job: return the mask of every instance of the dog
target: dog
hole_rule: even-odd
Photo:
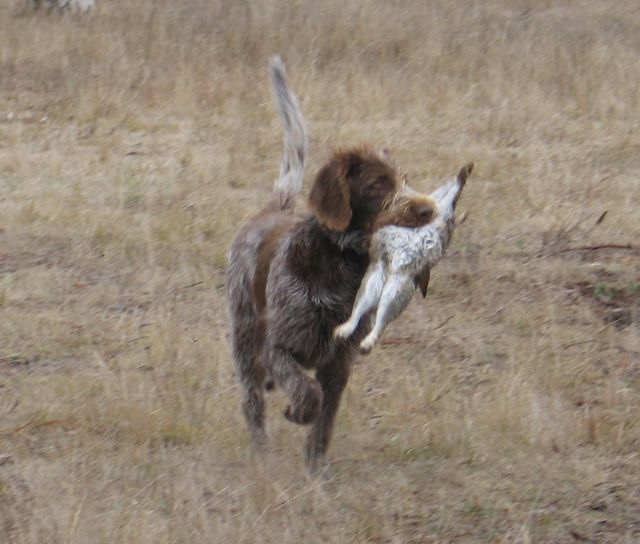
[[[455,228],[455,210],[458,199],[465,184],[474,167],[472,162],[461,169],[456,178],[440,187],[431,195],[437,205],[437,215],[433,222],[419,228],[405,228],[391,225],[376,230],[372,238],[370,249],[371,261],[356,297],[354,307],[349,319],[334,330],[334,338],[345,339],[351,336],[356,329],[361,319],[372,309],[376,309],[374,324],[373,328],[360,344],[360,352],[366,354],[371,351],[389,323],[400,315],[408,305],[418,286],[425,297],[431,269],[439,262],[448,247]]]
[[[231,327],[231,347],[237,375],[243,390],[242,406],[254,446],[260,447],[266,443],[264,391],[274,384],[287,395],[289,403],[283,416],[291,422],[311,426],[305,449],[306,464],[311,473],[321,472],[327,467],[326,454],[331,438],[334,420],[359,342],[367,330],[365,325],[357,328],[349,339],[337,343],[332,331],[349,316],[358,289],[369,264],[369,244],[374,228],[388,224],[416,227],[429,223],[435,212],[435,203],[431,197],[410,190],[386,151],[377,151],[365,145],[335,152],[316,174],[308,199],[309,214],[297,215],[293,208],[301,190],[308,145],[307,129],[297,99],[288,86],[284,66],[278,56],[269,62],[270,79],[278,112],[284,127],[284,153],[279,174],[269,203],[240,229],[230,248],[226,284]],[[313,378],[304,370],[316,370]]]

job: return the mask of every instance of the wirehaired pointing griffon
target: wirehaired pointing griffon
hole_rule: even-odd
[[[285,70],[279,57],[270,60],[269,72],[277,109],[284,128],[284,154],[280,171],[269,203],[240,229],[230,248],[227,287],[232,333],[232,351],[238,377],[243,389],[243,409],[254,445],[266,443],[264,391],[273,383],[287,395],[289,403],[284,415],[290,422],[311,425],[306,445],[306,463],[313,473],[326,466],[325,455],[330,442],[334,420],[358,345],[367,332],[367,324],[359,325],[347,340],[335,341],[333,329],[348,318],[361,282],[369,264],[369,243],[375,228],[388,224],[418,227],[429,222],[435,213],[435,204],[432,198],[410,190],[401,180],[396,167],[386,152],[361,146],[336,152],[318,171],[312,184],[308,202],[310,213],[299,215],[294,212],[295,201],[301,191],[307,147],[306,126],[296,98],[287,85]],[[313,377],[305,373],[306,368],[316,371]]]
[[[433,222],[419,228],[405,228],[392,225],[377,229],[372,238],[370,249],[371,262],[359,289],[351,316],[347,321],[335,329],[334,334],[336,338],[347,338],[351,336],[363,317],[372,309],[377,309],[373,328],[360,344],[360,352],[369,353],[389,323],[403,311],[409,303],[418,286],[426,297],[430,271],[442,257],[448,246],[455,228],[455,209],[458,198],[474,165],[470,163],[461,169],[457,177],[439,188],[431,195],[437,206],[437,213]]]

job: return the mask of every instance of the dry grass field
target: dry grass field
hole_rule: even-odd
[[[40,543],[628,543],[640,542],[640,12],[637,1],[423,0],[243,0],[101,0],[91,16],[25,11],[23,0],[4,0],[0,6],[0,543]],[[272,449],[262,457],[251,457],[230,357],[223,284],[227,248],[239,225],[267,199],[279,167],[282,135],[267,86],[266,61],[280,51],[309,123],[311,143],[306,185],[333,148],[365,141],[389,148],[410,174],[414,186],[427,191],[472,159],[477,166],[459,206],[468,213],[445,260],[434,270],[428,299],[416,298],[371,355],[357,362],[341,408],[331,453],[335,475],[330,481],[309,480],[303,469],[302,444],[306,430],[283,420],[284,397],[276,391],[268,398]]]

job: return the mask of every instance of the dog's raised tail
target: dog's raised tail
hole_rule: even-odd
[[[302,189],[304,170],[304,163],[307,151],[308,141],[306,125],[297,99],[287,84],[286,74],[283,62],[280,57],[276,55],[269,60],[269,73],[272,90],[278,113],[283,124],[284,132],[284,152],[279,177],[274,186],[273,195],[280,209],[292,208],[298,195]]]

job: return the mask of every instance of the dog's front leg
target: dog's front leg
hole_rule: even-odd
[[[276,346],[270,346],[267,350],[266,365],[276,383],[287,395],[290,403],[284,414],[285,418],[295,423],[302,424],[310,424],[317,419],[322,405],[323,393],[321,386],[318,382],[304,373],[288,349]]]
[[[308,438],[306,448],[306,457],[307,467],[311,474],[317,475],[326,472],[328,465],[326,454],[332,436],[334,420],[339,406],[341,397],[350,375],[350,365],[349,358],[345,351],[331,363],[320,368],[316,373],[316,378],[322,387],[323,399],[320,415],[313,425]]]

